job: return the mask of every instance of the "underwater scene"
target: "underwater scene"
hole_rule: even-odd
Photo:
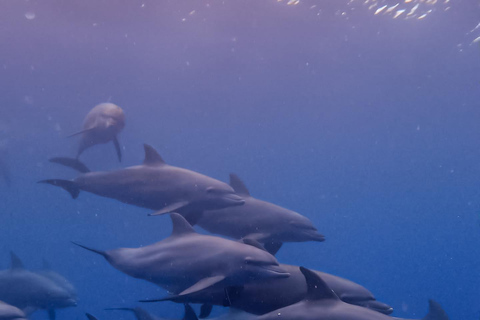
[[[0,320],[216,319],[221,320],[388,320],[394,319],[459,320],[480,319],[480,0],[4,0],[0,2]]]

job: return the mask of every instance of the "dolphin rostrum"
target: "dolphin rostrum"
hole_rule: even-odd
[[[307,295],[307,285],[305,279],[298,266],[280,264],[280,267],[290,274],[290,277],[282,279],[266,279],[246,284],[243,286],[235,288],[231,287],[226,290],[208,290],[195,294],[178,297],[174,295],[162,299],[154,300],[148,300],[142,302],[149,302],[169,300],[182,303],[199,303],[203,304],[200,318],[204,318],[208,316],[211,310],[211,305],[226,305],[225,294],[228,294],[228,306],[254,314],[261,315],[298,302],[304,299]],[[329,274],[318,271],[313,271],[325,281],[341,300],[353,304],[366,307],[385,314],[389,314],[393,312],[393,308],[376,300],[372,293],[362,286],[349,280]]]
[[[175,212],[183,214],[190,220],[195,220],[204,209],[218,209],[230,206],[244,205],[244,200],[227,184],[204,175],[185,169],[168,165],[153,147],[144,144],[145,158],[143,164],[119,170],[106,172],[89,172],[88,168],[77,160],[68,158],[52,158],[52,162],[62,164],[82,172],[77,178],[70,180],[53,179],[40,181],[40,183],[46,183],[61,187],[70,193],[73,198],[77,198],[81,189],[100,196],[116,199],[122,202],[158,211],[153,215]]]
[[[179,296],[195,293],[211,287],[225,288],[231,286],[236,286],[266,278],[282,278],[290,276],[279,265],[275,257],[258,247],[217,237],[197,233],[183,217],[176,213],[170,214],[173,226],[172,236],[154,244],[138,248],[123,248],[106,251],[101,251],[80,246],[101,255],[115,268],[130,276],[151,282]]]
[[[257,199],[251,196],[247,188],[237,175],[230,173],[230,184],[233,188],[245,201],[244,206],[224,208],[219,210],[205,211],[197,223],[200,227],[214,234],[218,234],[237,239],[246,238],[252,238],[264,244],[267,250],[273,254],[279,249],[283,242],[324,241],[324,236],[318,233],[311,221],[303,215],[268,202]]]
[[[76,158],[78,158],[86,149],[98,144],[104,144],[113,141],[119,161],[121,161],[122,155],[120,146],[117,135],[123,130],[125,123],[125,117],[122,109],[113,103],[101,103],[93,108],[84,119],[83,128],[80,132],[70,135],[71,136],[81,135]]]

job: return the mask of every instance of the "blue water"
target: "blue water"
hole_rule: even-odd
[[[102,319],[132,319],[132,315],[102,310],[108,307],[137,305],[136,300],[163,296],[165,292],[151,284],[130,278],[111,267],[104,259],[69,243],[75,241],[101,249],[147,245],[167,237],[171,230],[169,217],[146,217],[150,211],[86,193],[74,201],[63,190],[35,183],[43,178],[74,178],[76,172],[48,163],[50,156],[75,155],[76,141],[65,137],[79,130],[85,114],[99,102],[110,101],[124,108],[127,124],[120,137],[125,159],[119,164],[112,144],[88,149],[81,159],[94,170],[108,170],[138,164],[143,160],[143,143],[153,144],[168,163],[194,170],[227,182],[229,172],[235,172],[244,180],[253,196],[290,208],[310,218],[327,240],[323,243],[286,244],[277,255],[279,261],[326,271],[354,280],[371,290],[379,300],[394,306],[397,317],[421,318],[425,315],[430,297],[440,302],[452,319],[478,319],[480,315],[480,147],[480,44],[473,42],[480,30],[471,31],[480,21],[480,4],[474,0],[452,1],[449,10],[439,4],[425,19],[396,19],[370,10],[359,1],[348,4],[348,0],[302,1],[296,6],[272,0],[96,1],[7,1],[0,3],[1,75],[0,82],[0,132],[12,178],[12,186],[0,182],[0,266],[7,269],[10,249],[18,253],[28,268],[39,268],[44,257],[77,287],[80,299],[77,308],[59,310],[57,319],[83,319],[86,311]],[[184,307],[171,303],[146,305],[154,314],[180,318]],[[46,313],[38,311],[32,319],[46,319]]]

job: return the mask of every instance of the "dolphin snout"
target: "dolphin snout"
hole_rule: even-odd
[[[237,194],[232,193],[223,196],[223,199],[231,205],[229,206],[240,206],[244,204],[245,204],[245,200]]]

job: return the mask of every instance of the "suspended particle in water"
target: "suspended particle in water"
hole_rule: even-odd
[[[29,20],[33,20],[36,16],[34,12],[28,11],[30,12],[25,13],[25,17]]]

